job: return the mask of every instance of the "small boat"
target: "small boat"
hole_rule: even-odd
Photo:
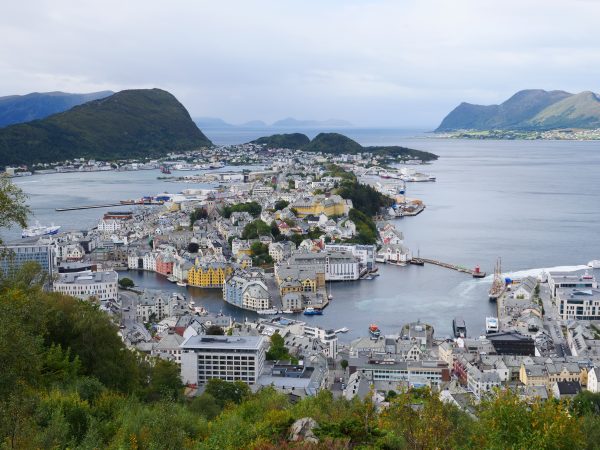
[[[473,278],[483,278],[486,276],[486,272],[481,271],[480,266],[477,266],[473,269],[472,274]]]
[[[312,307],[306,307],[304,310],[303,314],[308,316],[313,315],[323,315],[323,312],[320,310],[316,309]]]
[[[486,333],[494,333],[499,331],[499,329],[498,318],[494,317],[486,317]]]
[[[381,332],[377,325],[373,324],[372,323],[369,327],[369,332],[372,338],[379,338],[381,334]]]
[[[167,277],[167,280],[172,283],[176,283],[178,281],[177,278],[176,278],[172,275],[171,275]]]
[[[275,315],[280,313],[280,311],[276,309],[265,309],[261,310],[256,310],[257,314],[264,315]]]
[[[328,296],[328,300],[333,300],[333,295],[330,293]]]
[[[351,330],[347,327],[342,327],[341,329],[335,330],[336,335],[338,333],[346,333]]]
[[[600,260],[591,260],[593,261],[589,261],[587,265],[591,268],[594,269],[600,269]]]
[[[285,314],[294,314],[294,311],[289,309],[285,310],[283,310],[282,313]]]
[[[171,174],[171,171],[169,167],[167,166],[161,166],[160,171],[161,169],[161,173],[166,174]]]
[[[460,317],[455,317],[453,320],[453,332],[455,337],[457,338],[462,337],[460,338],[465,338],[466,336],[466,325],[464,319]]]
[[[185,287],[188,285],[185,282],[181,281],[177,281],[177,283],[176,284],[181,287]]]

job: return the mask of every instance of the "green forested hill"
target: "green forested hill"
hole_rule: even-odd
[[[87,102],[106,97],[114,93],[110,91],[103,91],[91,93],[79,94],[60,92],[48,92],[40,93],[36,92],[23,95],[15,95],[0,97],[0,127],[42,119],[48,116],[65,111],[73,107]]]
[[[403,157],[409,159],[419,159],[423,161],[432,161],[439,157],[432,153],[424,151],[411,149],[399,146],[378,146],[364,147],[347,136],[337,133],[319,133],[316,137],[311,140],[305,135],[300,133],[292,133],[290,134],[278,134],[260,138],[251,142],[257,144],[262,144],[269,148],[280,148],[297,149],[309,152],[318,152],[337,155],[342,154],[355,154],[365,152],[370,152],[379,155],[383,155],[390,158]]]
[[[277,134],[265,137],[262,137],[251,142],[251,143],[265,145],[266,148],[272,149],[277,148],[300,149],[310,143],[310,139],[305,135],[301,133],[287,133],[285,134]]]
[[[183,106],[172,94],[159,89],[124,90],[108,97],[83,104],[61,113],[28,123],[9,126],[0,130],[0,165],[29,164],[40,162],[51,162],[80,157],[103,160],[161,156],[170,151],[184,151],[210,145],[210,141],[196,126]]]

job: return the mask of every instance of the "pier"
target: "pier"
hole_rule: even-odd
[[[482,278],[486,276],[486,272],[480,272],[476,270],[466,268],[461,266],[432,259],[417,257],[419,258],[413,258],[409,263],[416,265],[424,265],[425,263],[434,265],[446,268],[471,275],[475,278]]]
[[[73,207],[61,208],[56,208],[55,211],[60,212],[68,211],[81,210],[88,209],[103,208],[108,207],[123,206],[123,203],[119,202],[120,203],[116,203],[97,205],[89,205]]]

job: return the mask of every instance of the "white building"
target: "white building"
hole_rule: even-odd
[[[588,390],[593,393],[598,393],[599,391],[600,368],[594,367],[588,372],[587,389]]]
[[[358,259],[361,268],[366,268],[371,270],[375,267],[376,245],[347,244],[326,244],[324,248],[328,251],[352,253],[351,254]]]
[[[351,253],[341,252],[327,251],[325,252],[312,253],[310,252],[301,252],[293,254],[289,260],[288,265],[292,266],[296,265],[313,267],[317,270],[324,267],[325,277],[326,281],[349,281],[359,279],[360,272],[358,259],[354,257]]]
[[[59,279],[53,284],[53,290],[64,294],[74,296],[84,300],[94,297],[100,300],[116,300],[118,295],[118,275],[116,271],[97,272],[87,271],[82,272],[59,274]]]
[[[156,270],[156,259],[154,254],[150,252],[144,255],[143,260],[143,269],[146,270],[155,272]]]
[[[123,228],[123,221],[115,219],[101,219],[99,222],[97,227],[98,231],[106,233],[113,233]]]
[[[264,336],[246,336],[242,337],[220,336],[205,336],[200,335],[187,338],[181,345],[182,350],[181,359],[181,377],[185,384],[197,385],[204,384],[209,380],[215,378],[227,381],[242,381],[248,384],[255,384],[263,369],[264,365],[267,342]]]
[[[596,281],[593,276],[587,274],[587,272],[584,274],[569,272],[550,272],[546,274],[552,297],[556,296],[558,289],[563,288],[592,289],[592,288],[597,289],[598,287]]]
[[[560,317],[564,320],[600,320],[600,290],[589,288],[558,288],[555,293],[556,303]]]
[[[306,336],[315,338],[319,339],[322,343],[326,345],[326,349],[325,354],[327,357],[334,358],[337,356],[338,350],[338,338],[333,329],[326,330],[318,327],[306,326],[305,324],[304,329],[304,333]]]
[[[408,248],[401,244],[384,244],[377,254],[376,258],[377,262],[382,262],[402,265],[406,264],[412,260],[412,254]]]

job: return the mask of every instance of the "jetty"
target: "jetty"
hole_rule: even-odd
[[[106,204],[96,205],[89,205],[72,207],[62,208],[56,208],[55,211],[60,212],[69,211],[80,210],[89,209],[102,208],[119,206],[123,206],[123,203],[119,202],[119,203]]]
[[[475,269],[470,269],[463,266],[453,264],[444,262],[437,260],[419,257],[418,258],[414,258],[409,262],[414,265],[419,265],[430,264],[468,274],[476,278],[482,278],[486,276],[486,272],[481,272],[477,266]]]

